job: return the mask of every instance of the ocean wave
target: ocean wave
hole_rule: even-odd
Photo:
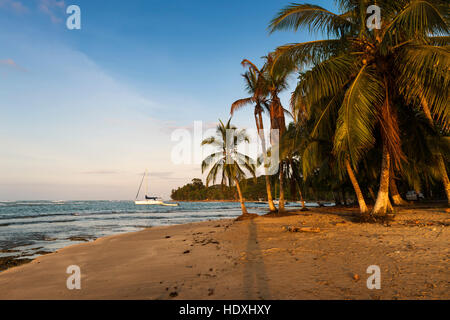
[[[27,225],[44,224],[49,223],[47,224],[60,223],[65,223],[76,222],[77,220],[72,219],[68,219],[66,220],[47,220],[29,221],[11,222],[10,221],[7,225],[11,226],[13,225],[17,226],[18,225]]]

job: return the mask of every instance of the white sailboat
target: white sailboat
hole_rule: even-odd
[[[149,186],[147,170],[146,170],[142,178],[138,191],[136,195],[135,202],[136,205],[162,205],[163,203],[162,199],[158,197],[154,197],[148,196],[148,192]],[[138,200],[138,199],[143,183],[145,179],[146,185],[146,190],[144,200]]]
[[[148,196],[149,184],[148,180],[148,175],[147,170],[146,170],[142,178],[135,200],[135,205],[152,205],[173,206],[178,206],[178,204],[176,203],[164,203],[162,199],[160,197]],[[144,180],[145,180],[146,184],[146,190],[144,200],[138,200],[139,196]]]

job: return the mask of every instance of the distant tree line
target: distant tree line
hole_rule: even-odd
[[[184,201],[220,201],[224,200],[237,201],[239,200],[236,188],[235,186],[215,185],[207,187],[201,179],[196,178],[190,183],[176,189],[172,190],[171,197],[173,200]],[[266,185],[264,175],[254,179],[252,178],[243,180],[241,185],[243,196],[246,201],[267,201]],[[303,191],[305,200],[313,202],[318,200],[327,201],[335,201],[337,196],[339,200],[343,195],[336,195],[328,191],[325,185],[321,188],[315,185]],[[285,194],[289,201],[301,201],[296,184],[291,184],[285,187]],[[270,177],[273,182],[273,186],[272,191],[277,199],[279,195],[279,184],[276,183],[279,176],[275,175]],[[351,190],[342,189],[347,204],[353,202],[354,198],[351,194]]]

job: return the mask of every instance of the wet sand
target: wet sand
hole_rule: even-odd
[[[243,221],[223,220],[148,229],[138,232],[102,238],[92,242],[71,246],[38,258],[27,264],[12,268],[0,273],[0,299],[450,299],[449,233],[450,217],[445,208],[427,209],[402,208],[395,220],[389,225],[355,223],[353,216],[357,209],[339,208],[319,208],[284,217],[264,217]],[[81,290],[68,290],[66,286],[67,275],[66,270],[72,264],[81,268]],[[381,290],[369,290],[365,282],[369,276],[366,272],[369,265],[378,265],[381,270]]]

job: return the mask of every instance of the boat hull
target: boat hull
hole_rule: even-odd
[[[145,200],[137,201],[136,199],[135,204],[138,205],[162,205],[163,203],[162,201],[156,200]]]

